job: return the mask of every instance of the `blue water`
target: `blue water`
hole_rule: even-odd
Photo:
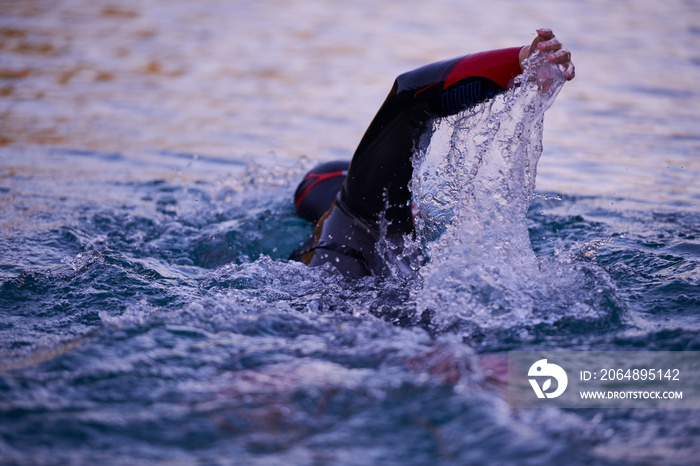
[[[700,447],[700,419],[695,411],[646,409],[514,410],[505,401],[503,356],[510,350],[700,350],[700,176],[697,120],[700,35],[692,22],[698,5],[679,1],[662,6],[648,2],[539,2],[524,13],[519,2],[502,2],[504,11],[522,11],[525,18],[495,17],[462,2],[438,2],[420,18],[394,4],[376,13],[372,2],[358,2],[339,17],[334,1],[271,7],[241,2],[91,2],[75,1],[0,4],[0,112],[0,463],[5,464],[637,464],[694,464]],[[440,53],[440,58],[466,52],[446,45],[477,35],[475,49],[488,49],[487,30],[513,24],[495,46],[511,46],[548,19],[578,56],[578,78],[564,85],[554,102],[527,94],[476,111],[486,124],[495,114],[499,123],[475,139],[462,133],[459,118],[438,122],[423,166],[443,170],[423,186],[422,208],[435,214],[423,231],[432,261],[413,278],[345,280],[330,268],[310,268],[284,260],[312,229],[294,214],[290,198],[302,173],[316,161],[348,156],[395,75]],[[468,151],[486,147],[469,189],[455,191],[461,202],[445,206],[429,183],[455,188],[452,176],[469,173],[474,159],[460,160],[450,148]],[[521,115],[530,98],[546,112],[542,136],[537,112]],[[480,19],[466,30],[470,9]],[[443,34],[445,41],[424,41],[430,35]],[[611,51],[604,30],[622,53]]]

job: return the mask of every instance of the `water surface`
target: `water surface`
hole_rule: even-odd
[[[173,463],[240,464],[691,464],[699,448],[697,413],[674,410],[512,410],[503,399],[502,358],[511,349],[698,350],[700,343],[700,131],[698,126],[700,54],[699,6],[694,2],[462,2],[298,2],[3,0],[0,5],[0,457],[8,464]],[[290,199],[300,175],[316,161],[348,158],[397,74],[429,62],[469,52],[525,44],[541,25],[551,26],[574,54],[578,77],[563,87],[545,117],[534,199],[512,224],[516,245],[480,265],[481,275],[464,275],[463,288],[443,290],[436,265],[417,279],[345,281],[331,270],[307,268],[284,259],[310,233],[310,226],[294,216]],[[442,292],[453,298],[436,320],[422,317]],[[439,123],[436,144],[452,137],[457,120]],[[538,276],[542,288],[529,286],[521,271],[558,273]],[[443,265],[454,248],[433,246]]]

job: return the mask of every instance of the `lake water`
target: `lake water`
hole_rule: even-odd
[[[464,1],[404,2],[336,1],[0,0],[0,464],[302,464],[692,464],[700,450],[700,420],[696,411],[639,409],[521,410],[511,409],[503,397],[503,356],[510,350],[700,350],[700,3],[693,1]],[[479,170],[486,178],[472,180],[476,210],[457,205],[463,222],[431,230],[431,262],[415,279],[345,281],[330,269],[312,269],[284,260],[312,229],[294,215],[291,197],[299,179],[315,162],[349,158],[397,74],[431,62],[473,52],[528,43],[540,26],[550,26],[572,52],[578,76],[562,88],[545,117],[539,164],[537,118],[526,115],[527,139],[511,117],[531,99],[542,107],[546,98],[513,96],[514,106],[477,108],[479,119],[497,115],[502,127],[482,136],[489,141],[526,141],[488,152]],[[471,148],[457,118],[439,122],[428,155],[441,160],[452,141]],[[494,200],[527,199],[530,187],[536,191],[527,211],[509,210]],[[519,179],[518,157],[498,157],[502,154],[527,156],[538,178]],[[488,178],[502,169],[514,176]],[[509,188],[490,189],[493,178]],[[429,210],[433,193],[421,197]],[[501,218],[496,234],[487,226]]]

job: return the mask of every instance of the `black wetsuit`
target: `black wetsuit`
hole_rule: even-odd
[[[401,75],[397,78],[391,91],[364,135],[353,157],[344,182],[330,208],[317,222],[313,235],[292,257],[309,265],[331,263],[347,276],[384,275],[387,271],[386,257],[376,249],[381,237],[393,244],[402,245],[404,235],[414,231],[410,192],[408,186],[413,174],[412,157],[418,141],[432,119],[455,114],[504,90],[516,75],[521,73],[518,47],[479,53],[428,65]]]

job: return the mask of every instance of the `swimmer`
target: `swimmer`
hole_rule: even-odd
[[[409,184],[412,178],[412,156],[420,137],[426,133],[432,119],[455,114],[505,91],[515,77],[523,71],[525,59],[537,51],[545,54],[549,62],[560,66],[567,80],[574,79],[575,70],[570,52],[562,46],[551,30],[537,29],[537,35],[530,45],[478,53],[431,64],[400,75],[360,142],[351,162],[331,162],[319,165],[305,176],[295,193],[295,210],[299,215],[315,224],[314,232],[307,242],[289,257],[311,266],[331,263],[349,278],[370,275],[384,276],[390,271],[385,256],[377,247],[383,240],[399,249],[405,235],[415,235]],[[397,260],[394,265],[411,273],[408,263]]]

